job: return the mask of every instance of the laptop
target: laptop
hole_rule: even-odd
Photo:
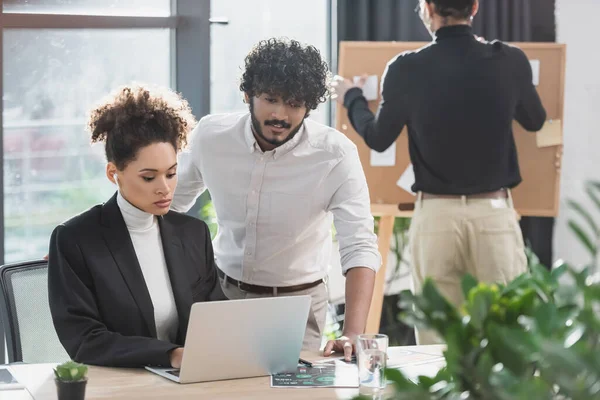
[[[181,369],[146,367],[147,370],[179,383],[191,383],[262,376],[296,370],[305,332],[312,297],[306,296],[289,296],[209,302],[200,302],[192,304]]]

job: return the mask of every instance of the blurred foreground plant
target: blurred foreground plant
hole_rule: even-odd
[[[463,279],[462,286],[466,301],[459,309],[450,304],[439,292],[431,280],[426,281],[420,294],[415,295],[408,291],[404,291],[402,308],[407,311],[400,316],[402,320],[416,327],[435,330],[448,346],[445,352],[446,366],[434,377],[421,377],[414,383],[397,370],[387,370],[386,374],[394,385],[393,399],[484,399],[488,400],[539,399],[566,399],[579,400],[600,399],[600,356],[598,352],[600,341],[600,284],[588,268],[578,271],[563,263],[558,263],[551,272],[540,266],[533,266],[531,271],[518,277],[507,285],[485,284],[468,275]]]

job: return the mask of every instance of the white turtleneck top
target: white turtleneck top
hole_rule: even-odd
[[[119,192],[117,196],[117,202],[129,232],[140,267],[153,304],[157,335],[158,339],[172,342],[176,340],[178,325],[178,315],[175,303],[171,284],[165,260],[157,217],[137,208],[127,201]]]

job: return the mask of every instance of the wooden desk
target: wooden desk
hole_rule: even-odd
[[[358,389],[314,388],[299,389],[287,388],[270,388],[270,377],[264,377],[191,384],[178,384],[142,369],[122,369],[98,367],[89,367],[86,400],[112,399],[116,400],[159,399],[266,399],[304,400],[308,398],[313,399],[349,399],[358,394]],[[56,364],[19,364],[10,366],[18,380],[25,385],[32,397],[28,396],[25,391],[0,391],[0,399],[47,400],[56,400],[56,390],[52,368]],[[408,346],[406,347],[394,347],[389,349],[390,365],[402,362],[402,357],[398,355],[405,349],[430,354],[441,355],[445,346]],[[428,365],[420,365],[415,368],[429,368],[433,376],[442,365],[435,363]],[[314,353],[303,353],[303,358],[315,360],[323,358]],[[408,371],[412,367],[406,367]]]

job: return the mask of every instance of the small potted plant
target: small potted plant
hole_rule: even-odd
[[[84,400],[87,381],[87,366],[73,361],[69,361],[59,365],[54,369],[58,400]]]

